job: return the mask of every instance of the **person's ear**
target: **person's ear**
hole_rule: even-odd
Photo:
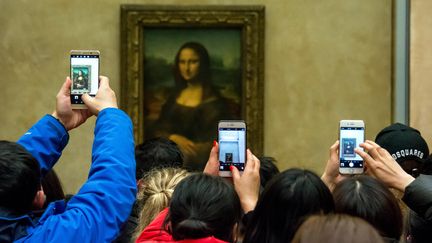
[[[42,209],[45,203],[46,199],[46,197],[42,188],[38,191],[37,192],[32,204],[34,209]]]
[[[139,192],[143,184],[143,180],[141,179],[140,179],[136,181],[137,187],[137,192]]]

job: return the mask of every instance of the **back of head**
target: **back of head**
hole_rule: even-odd
[[[188,175],[188,171],[178,168],[165,168],[161,169],[157,169],[150,172],[143,178],[137,198],[137,204],[139,208],[139,219],[137,228],[135,231],[135,235],[137,238],[142,231],[164,208],[168,207],[174,190],[178,183]]]
[[[292,238],[296,229],[305,217],[320,212],[327,213],[332,212],[334,208],[333,198],[328,188],[315,173],[307,170],[297,169],[289,169],[275,176],[266,186],[263,191],[255,209],[252,217],[246,229],[244,242],[289,242]]]
[[[19,214],[24,213],[31,210],[33,200],[37,192],[40,188],[40,182],[41,176],[39,164],[33,156],[19,144],[12,142],[4,141],[0,141],[0,206],[14,211]]]
[[[374,226],[383,237],[398,239],[401,237],[403,225],[403,219],[401,210],[396,199],[389,189],[385,185],[371,177],[367,176],[357,176],[359,177],[348,178],[337,184],[333,192],[334,202],[335,200],[335,212],[347,214],[362,218]]]
[[[299,228],[294,237],[292,243],[311,243],[334,242],[366,243],[372,242],[377,243],[384,243],[384,241],[376,230],[368,223],[361,218],[338,214],[330,214],[328,215],[317,215],[309,217]]]
[[[194,174],[182,180],[177,186],[174,192],[171,200],[169,212],[167,220],[171,223],[171,231],[172,235],[175,240],[190,239],[197,239],[212,236],[218,239],[231,242],[233,239],[233,229],[235,224],[240,221],[241,213],[241,208],[239,199],[232,185],[227,182],[222,178],[200,173],[201,174]]]
[[[419,131],[415,129],[400,123],[396,123],[384,128],[378,133],[375,139],[376,143],[388,151],[392,156],[404,169],[407,173],[414,174],[423,173],[423,168],[426,158],[429,154],[429,147]]]
[[[168,139],[159,137],[146,140],[144,143],[137,145],[135,149],[136,167],[136,179],[138,180],[142,178],[144,174],[154,169],[160,168],[173,167],[183,167],[183,155],[178,147],[176,143]]]
[[[280,173],[280,172],[276,165],[276,161],[273,157],[269,157],[264,156],[260,157],[259,156],[260,164],[260,182],[262,187],[266,187],[264,186],[276,175]]]

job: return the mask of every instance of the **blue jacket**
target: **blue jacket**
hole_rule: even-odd
[[[0,228],[10,227],[6,231],[13,229],[17,224],[26,226],[26,231],[15,232],[16,242],[111,242],[117,235],[123,222],[127,220],[134,202],[136,193],[134,146],[132,124],[128,116],[120,109],[108,108],[101,111],[98,116],[95,129],[92,157],[92,163],[88,179],[76,195],[71,198],[67,205],[62,201],[51,203],[40,218],[35,218],[31,213],[19,217],[13,216],[0,210]],[[69,135],[63,126],[52,116],[46,115],[21,137],[18,143],[25,147],[39,162],[43,174],[51,169],[60,156],[69,139]],[[4,233],[0,229],[0,234]]]

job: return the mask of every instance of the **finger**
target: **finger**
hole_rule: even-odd
[[[369,165],[369,167],[375,168],[376,164],[375,160],[367,153],[360,149],[356,148],[355,147],[355,152],[361,157],[362,157],[365,163]]]
[[[219,146],[218,142],[215,140],[213,142],[213,147],[214,147],[218,150],[215,152],[218,152]]]
[[[385,149],[380,147],[380,148],[377,149],[377,151],[382,157],[387,158],[392,157],[390,158],[394,159],[389,152]]]
[[[252,159],[254,162],[254,171],[259,171],[260,169],[260,160],[249,150],[251,154],[252,158]]]
[[[250,171],[248,170],[252,170],[256,167],[255,166],[254,156],[250,150],[251,149],[247,149],[246,151],[247,161],[245,166],[245,170]]]
[[[66,79],[59,91],[58,94],[58,95],[65,96],[69,96],[70,94],[71,85],[71,81],[69,77],[66,77]]]
[[[204,173],[215,175],[218,175],[219,169],[218,149],[218,147],[216,141],[214,141],[213,144],[213,146],[210,152],[208,161],[204,169]]]
[[[379,148],[369,142],[371,141],[367,141],[367,142],[360,144],[360,147],[364,148],[373,158],[377,158],[379,157],[379,153],[377,152],[377,148]]]
[[[215,140],[213,143],[213,145],[210,152],[209,159],[210,160],[212,159],[216,161],[217,160],[218,162],[218,144]]]
[[[366,143],[369,144],[375,148],[380,148],[381,146],[376,143],[375,142],[370,140],[366,140]]]
[[[102,76],[100,76],[99,79],[99,89],[107,88],[111,87],[109,85],[109,81],[108,77]]]
[[[238,170],[235,166],[231,165],[230,168],[232,175],[232,177],[235,185],[236,181],[240,180],[240,174]]]
[[[372,148],[374,147],[370,144],[366,142],[362,143],[360,143],[359,146],[366,150],[374,149]]]
[[[82,101],[87,105],[89,103],[93,102],[94,98],[89,95],[86,93],[84,93],[81,97]]]
[[[364,159],[365,159],[366,156],[371,157],[370,155],[363,150],[359,148],[356,148],[354,149],[355,153],[356,153]]]
[[[255,162],[255,166],[254,170],[256,171],[260,171],[260,160],[254,155],[253,155]]]
[[[330,159],[331,157],[333,161],[336,161],[338,158],[339,141],[340,140],[337,140],[330,148],[329,152],[330,154]]]
[[[330,152],[335,151],[338,149],[339,145],[339,140],[335,140],[337,141],[330,147]]]

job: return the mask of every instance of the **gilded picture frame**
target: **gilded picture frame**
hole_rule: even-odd
[[[161,97],[162,87],[165,83],[169,83],[169,79],[166,74],[169,73],[168,65],[173,65],[175,54],[181,43],[187,42],[189,36],[191,41],[198,42],[208,49],[214,83],[223,94],[231,92],[235,105],[238,104],[235,118],[245,120],[247,124],[247,145],[256,155],[261,155],[263,151],[263,120],[264,68],[264,20],[265,10],[264,6],[225,6],[203,5],[199,6],[175,5],[121,5],[121,94],[120,105],[122,109],[130,115],[134,126],[134,136],[137,144],[149,138],[152,124],[159,124],[156,111],[160,111],[163,101],[149,108],[149,104],[156,100],[153,96]],[[217,125],[213,129],[214,137],[217,138]],[[154,63],[163,63],[155,69]]]

